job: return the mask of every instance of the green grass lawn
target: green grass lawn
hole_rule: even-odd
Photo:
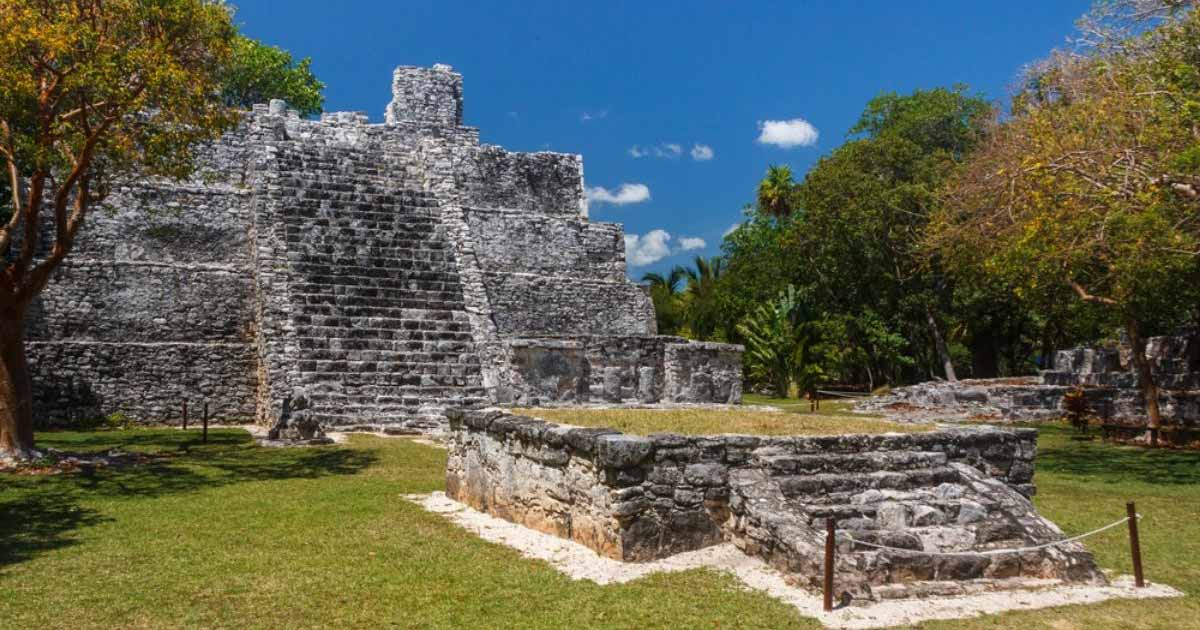
[[[868,417],[875,414],[862,414],[853,412],[854,399],[824,399],[820,401],[820,409],[810,411],[810,401],[798,398],[790,398],[784,399],[751,393],[743,394],[743,404],[750,405],[763,405],[775,407],[794,414],[839,417],[848,415],[854,417]]]
[[[0,475],[0,628],[74,628],[541,627],[675,627],[817,628],[776,600],[744,589],[732,578],[710,571],[662,574],[624,585],[603,587],[569,580],[540,562],[525,560],[507,548],[485,543],[400,497],[441,489],[445,452],[399,439],[354,436],[349,445],[287,450],[257,448],[241,430],[215,430],[210,445],[198,446],[195,435],[169,430],[41,434],[41,445],[70,450],[125,448],[161,453],[162,460],[136,468],[44,477]],[[1200,453],[1146,452],[1069,440],[1067,430],[1046,429],[1038,462],[1039,507],[1073,534],[1120,518],[1126,498],[1136,498],[1147,518],[1142,524],[1148,575],[1194,594],[1200,590]],[[965,622],[926,624],[928,628],[1080,629],[1200,627],[1200,600],[1191,595],[1185,599],[1110,603],[1006,615]],[[1128,572],[1125,532],[1113,529],[1090,542],[1104,566]]]

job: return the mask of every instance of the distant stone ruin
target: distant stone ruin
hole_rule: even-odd
[[[861,410],[883,412],[899,419],[935,420],[940,419],[977,419],[993,421],[1029,421],[1054,419],[1062,416],[1063,395],[1077,387],[1081,387],[1094,415],[1111,424],[1145,424],[1146,406],[1131,364],[1131,349],[1126,342],[1109,347],[1079,347],[1055,353],[1053,368],[1033,377],[964,380],[955,382],[935,381],[895,389],[887,396],[869,399],[856,406]],[[1152,337],[1147,341],[1146,356],[1152,365],[1161,391],[1159,403],[1165,426],[1196,427],[1200,422],[1200,330],[1184,330],[1175,335]]]
[[[835,518],[837,546],[834,587],[857,602],[1045,586],[1051,583],[1105,583],[1091,555],[1076,541],[1034,550],[1028,548],[1065,540],[1062,530],[1038,514],[1031,501],[1037,431],[968,427],[924,433],[806,437],[628,435],[609,429],[581,428],[512,415],[499,410],[481,410],[452,416],[446,486],[448,496],[489,514],[577,542],[616,560],[647,561],[730,541],[748,555],[760,557],[799,586],[818,591],[822,579],[826,519]]]
[[[443,64],[431,68],[397,67],[385,124],[370,124],[363,113],[327,113],[318,121],[302,119],[279,101],[253,108],[238,129],[202,151],[201,167],[188,182],[137,179],[115,187],[104,209],[91,215],[75,250],[34,308],[29,342],[38,419],[55,425],[120,412],[139,422],[179,422],[182,400],[191,401],[194,420],[205,400],[215,422],[257,421],[286,433],[312,435],[314,427],[425,428],[443,425],[443,409],[497,403],[737,403],[741,395],[741,348],[656,335],[653,306],[645,290],[627,279],[621,226],[587,221],[581,156],[556,153],[516,153],[480,143],[478,129],[463,126],[462,77]]]

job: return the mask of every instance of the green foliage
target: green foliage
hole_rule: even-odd
[[[735,328],[730,340],[745,341],[743,332],[735,326],[747,318],[759,319],[761,305],[774,302],[781,289],[792,285],[823,307],[818,326],[832,342],[822,356],[822,370],[832,379],[869,385],[916,378],[937,363],[928,324],[930,309],[949,322],[953,348],[974,331],[973,324],[947,314],[953,307],[957,288],[937,261],[920,248],[929,217],[940,201],[941,187],[960,159],[979,141],[981,126],[991,109],[987,101],[959,87],[915,92],[909,95],[883,94],[868,103],[861,118],[851,130],[851,140],[818,162],[798,185],[787,167],[771,167],[757,189],[757,207],[749,211],[747,220],[722,244],[727,267],[716,298],[721,307],[720,327]],[[1006,296],[976,291],[978,300],[1008,303]]]
[[[790,167],[786,165],[780,166],[773,165],[768,168],[768,173],[758,186],[757,197],[759,211],[780,220],[789,217],[796,207],[795,192],[795,185]]]
[[[678,334],[683,325],[684,319],[683,306],[680,299],[679,291],[685,274],[681,267],[675,267],[666,276],[656,273],[648,273],[643,276],[642,283],[648,287],[655,310],[657,329],[658,333],[664,335],[674,335]]]
[[[285,50],[240,35],[234,40],[232,58],[223,75],[222,97],[228,105],[243,108],[274,99],[283,99],[303,116],[311,116],[321,113],[324,100],[322,93],[325,86],[311,71],[311,59],[307,57],[297,61]]]
[[[820,333],[818,315],[806,294],[790,285],[774,301],[760,304],[737,328],[745,343],[745,363],[750,381],[769,385],[777,398],[786,398],[793,382],[801,393],[813,391],[824,375],[820,363]]]

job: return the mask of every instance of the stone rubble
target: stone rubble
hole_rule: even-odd
[[[1130,349],[1126,343],[1112,348],[1082,347],[1058,351],[1055,356],[1053,369],[1044,371],[1036,377],[961,380],[956,382],[934,381],[894,389],[888,395],[864,400],[855,405],[857,411],[886,414],[893,419],[921,422],[965,420],[985,420],[991,422],[1017,422],[1051,420],[1062,417],[1062,397],[1076,386],[1082,388],[1093,413],[1110,423],[1142,424],[1146,421],[1145,404],[1130,364]],[[1146,354],[1153,366],[1160,388],[1160,408],[1167,426],[1195,426],[1200,420],[1200,331],[1186,330],[1176,335],[1149,338]]]

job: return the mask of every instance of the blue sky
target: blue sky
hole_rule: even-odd
[[[482,140],[514,150],[582,153],[587,187],[593,188],[592,219],[624,223],[626,234],[640,237],[629,263],[631,277],[718,252],[722,235],[737,220],[769,164],[789,164],[800,176],[822,155],[837,147],[869,99],[880,93],[963,83],[1000,102],[1022,66],[1062,44],[1089,0],[762,2],[415,2],[241,1],[236,18],[248,35],[313,58],[314,70],[326,84],[326,110],[365,110],[378,122],[388,100],[391,71],[396,65],[450,64],[465,77],[465,123],[481,129]]]

